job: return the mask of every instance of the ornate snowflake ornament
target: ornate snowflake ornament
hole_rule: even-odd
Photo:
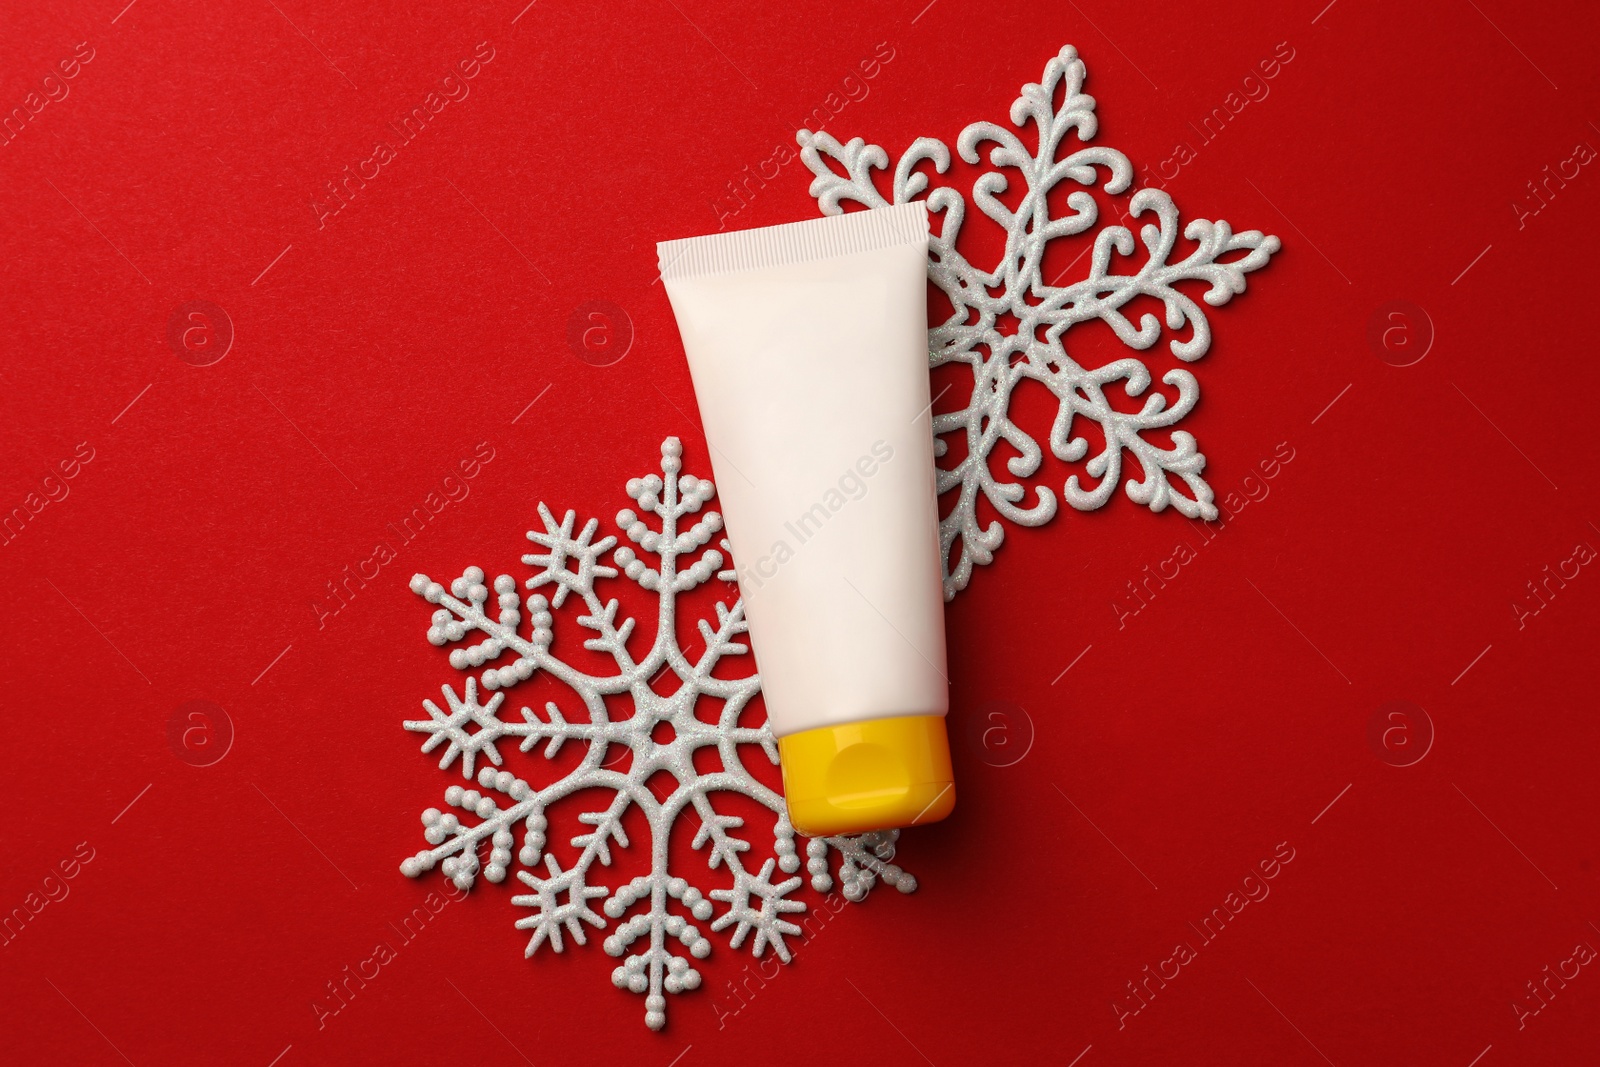
[[[701,510],[714,497],[713,483],[683,473],[680,442],[670,437],[662,446],[661,474],[630,480],[625,491],[640,508],[619,511],[616,523],[639,552],[610,535],[594,539],[600,523],[592,518],[579,529],[573,511],[558,522],[542,502],[537,509],[544,528],[526,535],[540,550],[521,557],[533,569],[525,601],[512,574],[488,581],[482,568],[469,567],[447,587],[418,573],[411,589],[437,607],[426,635],[435,646],[451,645],[450,666],[468,674],[460,691],[443,686],[444,705],[424,700],[428,718],[403,723],[424,736],[423,753],[442,750],[439,768],[457,766],[469,786],[451,785],[444,793],[445,809],[429,808],[420,815],[428,847],[401,863],[401,873],[415,878],[437,866],[462,890],[471,888],[479,873],[496,884],[513,871],[526,890],[511,902],[530,911],[514,925],[529,933],[528,957],[543,945],[562,952],[565,936],[584,946],[587,926],[606,931],[604,950],[622,961],[611,974],[614,985],[645,996],[646,1025],[659,1030],[666,1022],[666,994],[694,990],[702,980],[689,959],[705,959],[713,946],[696,922],[715,933],[730,930],[729,947],[791,959],[785,938],[801,934],[801,860],[782,796],[759,782],[741,760],[755,749],[777,764],[778,748],[767,725],[741,725],[741,716],[760,688],[759,677],[714,677],[719,661],[747,653],[743,600],[715,604],[715,617],[697,622],[704,649],[688,656],[676,640],[677,597],[716,578],[734,581],[723,551],[705,547],[723,528],[719,513]],[[845,898],[860,901],[879,878],[903,892],[915,890],[915,879],[891,863],[897,832],[808,840],[804,866],[819,894],[833,888],[835,864]],[[580,670],[559,657],[552,613],[570,598],[583,604],[584,647],[610,661],[603,674]],[[637,660],[627,647],[637,622],[600,593],[604,583],[628,581],[655,596],[654,638]],[[707,892],[670,870],[669,841],[675,821],[692,811],[699,825],[691,843],[718,884]],[[565,867],[547,848],[549,807],[584,790],[598,790],[606,802],[579,814]],[[739,793],[773,813],[771,855],[756,866],[745,855],[752,847],[741,817],[718,810],[717,799]],[[538,788],[505,765],[513,740],[519,752],[554,759],[569,741],[584,749],[579,765]],[[649,829],[649,874],[601,885],[614,854],[631,846],[623,823],[631,808]],[[507,693],[544,675],[564,698],[508,715]],[[663,770],[674,784],[663,799],[649,784]],[[695,755],[713,749],[715,770],[697,770]],[[697,717],[696,709],[708,699],[717,710],[715,724]],[[607,696],[630,707],[626,716],[608,709]]]
[[[1001,521],[980,528],[976,512],[980,494],[1005,521],[1039,526],[1056,515],[1055,495],[1039,485],[1030,505],[1022,482],[996,478],[989,455],[1002,440],[1017,451],[1004,465],[1014,479],[1028,478],[1041,467],[1042,447],[1007,416],[1013,389],[1025,379],[1044,384],[1060,404],[1047,440],[1054,456],[1071,463],[1085,459],[1092,445],[1073,429],[1077,416],[1095,421],[1103,431],[1104,445],[1085,465],[1092,487],[1068,476],[1061,495],[1077,510],[1097,509],[1110,498],[1121,475],[1123,451],[1131,453],[1144,475],[1125,484],[1129,498],[1158,512],[1171,505],[1188,517],[1216,518],[1212,491],[1201,476],[1206,461],[1189,432],[1170,431],[1168,447],[1144,435],[1168,430],[1193,408],[1200,394],[1193,374],[1174,368],[1160,379],[1177,392],[1173,404],[1157,390],[1133,414],[1109,404],[1106,392],[1120,388],[1129,399],[1143,396],[1153,379],[1143,360],[1129,357],[1088,369],[1072,358],[1066,342],[1071,327],[1098,318],[1131,350],[1149,350],[1163,335],[1162,322],[1150,313],[1132,323],[1122,309],[1138,296],[1164,304],[1166,331],[1189,333],[1169,340],[1172,353],[1182,361],[1198,360],[1210,346],[1210,330],[1204,309],[1176,286],[1183,282],[1202,283],[1205,303],[1217,308],[1246,288],[1245,275],[1264,266],[1281,242],[1256,230],[1236,234],[1225,221],[1192,220],[1181,232],[1195,246],[1177,262],[1171,261],[1179,235],[1178,211],[1165,191],[1139,188],[1128,201],[1128,216],[1154,218],[1139,228],[1140,257],[1130,228],[1107,224],[1094,235],[1086,278],[1064,286],[1045,281],[1041,268],[1050,241],[1087,232],[1101,220],[1091,188],[1113,196],[1129,190],[1135,171],[1122,152],[1089,144],[1097,129],[1094,98],[1082,92],[1086,67],[1070,45],[1049,61],[1040,83],[1026,85],[1009,113],[1017,132],[1032,123],[1038,136],[1032,149],[1013,130],[985,121],[966,126],[956,141],[961,159],[976,165],[985,144],[991,166],[972,185],[972,201],[1005,232],[1005,251],[992,270],[973,265],[956,248],[968,202],[952,187],[930,188],[921,163],[942,174],[951,166],[951,150],[940,140],[919,137],[898,161],[892,176],[892,202],[877,189],[871,172],[889,167],[885,149],[856,138],[843,144],[827,133],[798,132],[802,159],[816,176],[810,188],[824,214],[840,214],[847,199],[870,208],[908,202],[925,193],[930,212],[942,214],[941,231],[930,240],[929,276],[954,306],[952,317],[930,332],[930,365],[967,364],[974,378],[967,404],[959,410],[935,415],[936,456],[946,456],[951,437],[965,439],[961,461],[938,470],[938,492],[959,494],[941,523],[946,599],[967,586],[974,564],[988,564],[1005,537]],[[1051,217],[1050,193],[1065,182],[1077,186],[1063,200],[1070,213]],[[1014,175],[1026,189],[1015,211],[1001,201]],[[1189,492],[1175,491],[1171,479],[1179,479]],[[1014,333],[998,328],[1014,317]]]

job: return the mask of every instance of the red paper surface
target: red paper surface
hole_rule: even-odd
[[[812,1063],[1568,1064],[1593,1061],[1600,1039],[1600,973],[1576,960],[1600,946],[1594,652],[1600,608],[1593,399],[1600,387],[1586,312],[1599,279],[1591,244],[1600,207],[1593,51],[1599,17],[1578,3],[1019,4],[779,5],[761,15],[727,0],[454,5],[113,2],[12,6],[0,44],[0,110],[25,109],[0,151],[2,509],[50,499],[1,548],[6,811],[0,911],[50,899],[0,945],[0,1014],[8,1062],[93,1064]],[[772,978],[718,937],[699,992],[672,998],[665,1032],[646,1031],[641,998],[613,989],[600,946],[523,960],[511,887],[484,884],[403,943],[392,929],[444,881],[398,875],[449,779],[399,726],[456,674],[422,638],[430,610],[405,588],[410,574],[519,568],[537,500],[611,523],[626,479],[652,470],[664,435],[682,435],[690,471],[709,473],[681,348],[655,266],[656,240],[815,216],[799,161],[737,203],[728,190],[824,108],[827,131],[890,149],[1005,113],[1064,42],[1082,50],[1106,143],[1157,169],[1184,213],[1278,233],[1285,248],[1213,322],[1193,431],[1232,519],[1214,534],[1126,500],[1009,537],[949,611],[959,805],[949,822],[905,834],[899,857],[922,887],[843,909]],[[336,615],[326,593],[482,443],[494,459]],[[372,175],[374,145],[461,62],[493,53],[467,85],[335,212],[315,208],[347,166]],[[574,315],[596,300],[628,348],[606,367],[568,343]],[[386,939],[397,956],[320,1026],[313,1004]],[[1049,410],[1032,400],[1018,417],[1043,439]]]

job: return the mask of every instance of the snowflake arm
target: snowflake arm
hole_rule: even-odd
[[[534,892],[512,897],[512,904],[537,909],[533,915],[519,920],[514,924],[517,929],[534,931],[525,951],[525,956],[531,957],[541,944],[548,940],[553,950],[558,952],[563,950],[562,931],[564,926],[578,945],[586,944],[583,922],[604,929],[605,919],[588,907],[588,900],[609,895],[606,887],[591,887],[583,883],[583,869],[563,871],[554,857],[546,855],[544,860],[550,877],[540,878],[524,871],[518,872],[518,878]],[[568,897],[564,902],[560,898],[563,893]]]
[[[559,526],[547,507],[541,501],[537,509],[547,529],[544,533],[528,531],[528,539],[546,548],[547,553],[523,555],[523,563],[530,565],[541,565],[543,569],[527,581],[526,586],[529,590],[553,583],[557,588],[550,600],[552,606],[559,608],[569,592],[577,592],[580,597],[588,600],[593,597],[595,579],[602,577],[615,577],[616,570],[597,561],[617,543],[614,536],[603,537],[599,542],[590,542],[598,526],[598,520],[590,519],[575,539],[572,534],[577,514],[569,509]],[[567,567],[569,561],[577,563],[577,570]]]
[[[841,855],[840,872],[843,893],[849,901],[863,900],[879,877],[902,893],[913,893],[917,887],[916,878],[893,863],[899,830],[889,830],[869,833],[854,837],[835,837],[809,841],[807,868],[812,875],[813,888],[820,892],[827,892],[833,887],[827,861],[828,851],[831,847]]]
[[[481,751],[496,768],[503,763],[494,743],[503,734],[504,726],[496,717],[496,712],[503,700],[503,694],[495,694],[486,705],[478,704],[475,679],[467,678],[464,698],[459,698],[448,685],[441,687],[450,712],[442,711],[431,699],[423,702],[430,716],[429,720],[403,722],[404,729],[430,734],[421,747],[424,753],[430,752],[446,741],[448,746],[439,763],[440,769],[447,769],[459,754],[462,758],[462,774],[471,779],[476,756]],[[477,727],[476,731],[468,732],[468,725]]]

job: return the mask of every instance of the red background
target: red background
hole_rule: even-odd
[[[1581,142],[1596,145],[1596,13],[1559,3],[1017,4],[776,5],[760,23],[728,0],[431,5],[111,2],[13,6],[0,48],[0,109],[16,107],[84,40],[94,59],[0,151],[2,509],[17,507],[83,442],[94,457],[1,552],[6,806],[0,909],[18,908],[85,841],[94,857],[0,952],[0,1012],[9,1062],[299,1064],[369,1062],[795,1064],[845,1056],[885,1063],[1546,1064],[1593,1061],[1600,1046],[1600,975],[1587,966],[1520,1028],[1512,1004],[1581,942],[1600,947],[1594,665],[1600,578],[1584,568],[1520,626],[1513,604],[1582,542],[1598,548],[1591,305],[1600,180],[1587,166],[1528,218],[1512,206]],[[1194,431],[1221,498],[1286,441],[1294,456],[1210,543],[1175,512],[1152,515],[1118,494],[1103,511],[1017,531],[949,611],[959,806],[949,822],[906,834],[898,856],[922,888],[849,907],[733,1015],[727,985],[750,959],[717,936],[700,991],[671,999],[665,1032],[645,1030],[641,998],[613,989],[600,945],[524,961],[508,886],[487,885],[448,909],[320,1030],[310,1003],[443,880],[402,878],[397,863],[423,844],[416,817],[451,781],[398,725],[456,674],[422,638],[430,610],[405,588],[416,569],[447,579],[469,563],[516,572],[537,500],[612,524],[626,479],[652,470],[664,435],[682,434],[690,471],[709,472],[653,243],[715,229],[726,182],[767,157],[883,41],[894,56],[826,129],[901,149],[1005,112],[1064,42],[1084,53],[1106,143],[1154,166],[1284,41],[1295,57],[1168,185],[1184,214],[1279,234],[1285,249],[1213,323]],[[470,88],[321,229],[309,203],[482,40],[495,51]],[[483,440],[496,458],[391,566],[320,627],[312,602]],[[588,300],[614,301],[635,333],[625,359],[596,368],[568,348],[568,318]],[[197,368],[168,343],[168,322],[190,300],[218,304],[236,333],[225,359]],[[196,698],[220,705],[236,733],[225,759],[197,768],[168,739],[174,713]],[[1369,324],[1394,299],[1421,306],[1437,334],[1422,361],[1396,368],[1369,339]],[[1284,841],[1295,857],[1213,942],[1200,947],[1196,924]],[[726,225],[812,218],[806,171],[794,161]],[[1183,540],[1196,558],[1119,628],[1116,599]],[[1199,954],[1121,1026],[1115,1003],[1181,939]],[[1368,727],[1391,700],[1424,708],[1436,738],[1410,767],[1425,726],[1413,710],[1385,746]],[[974,720],[1003,726],[987,748],[970,740]],[[1042,441],[1048,410],[1023,417]]]

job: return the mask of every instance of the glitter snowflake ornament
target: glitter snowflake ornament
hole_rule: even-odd
[[[514,577],[470,567],[447,588],[418,573],[410,588],[436,607],[427,636],[435,646],[451,646],[449,665],[468,674],[460,690],[444,685],[444,704],[423,701],[429,718],[404,722],[406,729],[426,735],[421,747],[479,788],[452,785],[444,791],[445,810],[430,807],[420,816],[427,847],[401,864],[402,873],[415,878],[437,867],[464,891],[481,875],[496,884],[513,872],[526,890],[511,902],[530,911],[514,925],[529,934],[525,956],[544,946],[563,952],[566,938],[585,946],[588,928],[605,931],[604,951],[622,960],[611,975],[615,986],[645,995],[646,1024],[656,1030],[666,1024],[666,996],[698,988],[702,978],[689,959],[706,959],[713,946],[697,922],[760,958],[769,948],[785,963],[792,957],[786,939],[800,934],[802,862],[782,796],[758,781],[742,760],[756,750],[776,765],[779,751],[768,725],[741,725],[741,715],[761,688],[758,675],[726,679],[712,674],[720,661],[748,653],[743,601],[715,604],[715,617],[697,620],[704,649],[689,657],[676,640],[677,598],[715,578],[733,582],[724,551],[707,547],[723,528],[719,513],[702,510],[715,494],[713,484],[682,471],[682,445],[671,437],[661,447],[661,474],[630,480],[625,489],[638,508],[619,511],[616,524],[637,549],[621,546],[592,519],[579,528],[573,511],[558,522],[543,503],[537,509],[544,529],[526,534],[541,550],[521,557],[533,569],[524,601]],[[827,893],[838,878],[845,898],[860,901],[879,879],[907,893],[916,880],[892,863],[897,831],[807,840],[804,864],[813,891]],[[601,592],[606,582],[630,582],[655,596],[655,634],[647,653],[635,660],[627,647],[637,623]],[[569,598],[581,603],[585,648],[610,660],[606,673],[593,674],[564,662],[557,650],[554,615]],[[583,790],[599,790],[610,801],[578,816],[566,866],[547,850],[550,805]],[[630,840],[622,823],[630,809],[641,813],[649,830],[649,873],[613,885],[597,884]],[[743,818],[717,810],[717,799],[731,792],[752,799],[772,813],[771,855],[753,868]],[[700,823],[691,848],[705,854],[705,874],[719,883],[708,891],[672,871],[668,845],[675,822],[692,811]],[[505,766],[512,741],[522,753],[554,758],[569,741],[585,750],[577,767],[538,788]],[[506,713],[508,693],[543,676],[554,680],[570,702],[545,701],[543,715],[524,705],[518,722]],[[675,783],[663,800],[647,784],[664,770]],[[698,771],[694,755],[715,748],[718,769]],[[715,724],[697,718],[696,707],[709,699],[718,709]],[[631,704],[631,715],[617,716],[608,709],[607,696]],[[664,696],[651,684],[670,673],[677,685]],[[628,762],[607,755],[615,746],[632,754]]]
[[[1005,535],[1000,520],[980,528],[976,509],[981,496],[1007,522],[1038,527],[1056,516],[1056,499],[1051,489],[1037,485],[1031,505],[1023,482],[995,477],[989,456],[1002,441],[1018,452],[1004,464],[1012,479],[1026,479],[1039,469],[1044,453],[1035,438],[1007,417],[1013,390],[1026,379],[1044,384],[1060,404],[1047,440],[1054,456],[1071,463],[1085,459],[1092,445],[1073,426],[1079,416],[1099,424],[1105,444],[1085,465],[1092,487],[1068,476],[1061,496],[1074,508],[1091,511],[1107,502],[1121,476],[1123,452],[1133,455],[1144,476],[1125,485],[1129,498],[1158,512],[1171,505],[1188,517],[1216,518],[1212,491],[1201,476],[1206,460],[1187,431],[1169,431],[1170,448],[1144,435],[1166,431],[1191,411],[1200,396],[1195,376],[1182,369],[1169,370],[1160,380],[1177,391],[1174,403],[1157,390],[1133,413],[1114,408],[1105,394],[1119,387],[1129,399],[1144,395],[1153,378],[1144,361],[1130,357],[1087,369],[1070,356],[1066,340],[1072,327],[1098,318],[1133,351],[1149,350],[1163,335],[1162,321],[1146,313],[1135,326],[1121,310],[1136,297],[1154,298],[1164,305],[1166,331],[1190,330],[1187,338],[1172,337],[1169,349],[1180,361],[1198,360],[1211,344],[1207,314],[1176,284],[1191,281],[1208,285],[1203,301],[1215,308],[1246,289],[1245,275],[1264,266],[1281,242],[1258,231],[1235,233],[1225,221],[1192,220],[1181,232],[1196,248],[1172,262],[1179,234],[1178,211],[1165,191],[1139,188],[1127,203],[1130,218],[1154,218],[1139,229],[1140,257],[1130,228],[1107,224],[1094,235],[1087,277],[1062,287],[1045,281],[1040,270],[1050,241],[1085,233],[1101,220],[1091,188],[1116,196],[1129,190],[1135,173],[1126,155],[1090,143],[1097,129],[1094,98],[1082,92],[1086,68],[1070,45],[1048,62],[1040,83],[1025,85],[1009,114],[1017,132],[1032,123],[1037,137],[1031,150],[1014,130],[986,121],[966,126],[956,143],[965,162],[978,165],[985,144],[991,166],[973,182],[972,201],[1005,232],[1005,250],[992,270],[972,264],[956,248],[969,205],[957,190],[930,187],[923,163],[944,174],[952,162],[946,144],[926,136],[915,141],[893,168],[891,201],[878,190],[871,173],[890,164],[886,151],[857,137],[843,144],[827,133],[798,132],[802,159],[816,176],[810,188],[824,214],[839,214],[847,200],[872,208],[908,202],[925,193],[929,211],[943,216],[940,232],[930,238],[929,277],[954,306],[952,317],[930,331],[930,363],[969,365],[974,380],[964,408],[933,417],[937,457],[947,455],[951,437],[966,445],[960,462],[938,470],[939,494],[958,494],[940,526],[947,600],[968,584],[974,564],[989,564]],[[1051,218],[1050,193],[1064,183],[1077,186],[1064,199],[1070,213]],[[1014,211],[999,199],[1016,176],[1026,189]],[[998,328],[1010,316],[1018,323],[1014,333]]]

